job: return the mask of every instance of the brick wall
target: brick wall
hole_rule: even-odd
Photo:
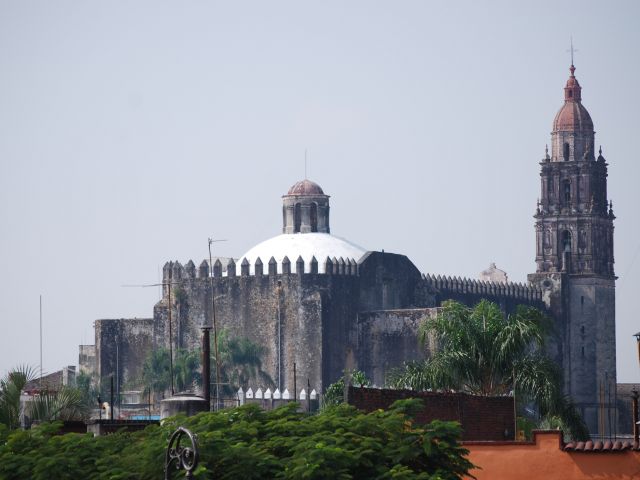
[[[484,440],[501,441],[514,439],[514,418],[513,397],[485,397],[456,393],[417,392],[409,390],[397,390],[349,387],[348,398],[348,403],[366,412],[387,408],[396,400],[412,398],[419,398],[424,401],[425,407],[416,417],[416,421],[420,423],[427,423],[435,419],[457,421],[463,426],[463,440]]]

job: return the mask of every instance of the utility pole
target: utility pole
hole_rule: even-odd
[[[39,302],[39,316],[40,348],[40,389],[42,392],[43,386],[42,380],[43,374],[43,359],[42,350],[43,352],[42,343],[42,295],[40,295]]]
[[[212,246],[212,243],[225,241],[227,240],[215,240],[212,238],[208,238],[210,277],[211,304],[214,339],[214,348],[216,368],[216,389],[215,396],[216,398],[215,411],[219,410],[219,403],[220,399],[219,396],[220,374],[220,361],[218,347],[218,335],[216,318],[215,307],[215,296],[213,280]]]
[[[210,411],[211,407],[210,382],[211,381],[210,370],[210,338],[209,331],[212,329],[208,326],[202,326],[202,369],[203,391],[203,395],[207,405],[207,411]]]
[[[173,397],[175,393],[174,384],[174,377],[173,354],[173,346],[172,323],[172,302],[171,304],[172,274],[170,269],[169,271],[168,294],[168,313],[169,335],[170,359],[171,392]]]

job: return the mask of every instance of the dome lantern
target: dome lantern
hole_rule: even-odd
[[[283,234],[304,233],[330,233],[329,218],[329,196],[325,195],[321,187],[317,184],[307,179],[305,179],[294,184],[283,197]]]

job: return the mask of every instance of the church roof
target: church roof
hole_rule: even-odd
[[[282,261],[286,255],[291,263],[291,273],[296,272],[296,260],[301,256],[305,263],[305,272],[310,272],[310,264],[313,257],[317,260],[319,273],[325,273],[325,264],[327,257],[346,260],[351,259],[357,261],[366,253],[365,249],[339,237],[326,233],[298,233],[294,234],[282,234],[264,241],[250,249],[242,258],[246,258],[250,265],[250,271],[253,275],[255,261],[259,257],[265,266],[273,256],[278,265],[278,270],[280,274]]]
[[[304,180],[296,182],[288,191],[287,195],[324,195],[322,188],[316,183],[305,178]]]
[[[560,131],[579,132],[584,131],[591,132],[594,128],[592,120],[586,108],[580,102],[565,102],[565,103],[558,112],[554,120],[553,131]]]
[[[554,120],[553,127],[554,132],[560,131],[577,132],[593,132],[593,122],[588,112],[581,102],[581,87],[577,79],[574,74],[576,68],[571,64],[570,71],[571,73],[564,89],[565,93],[565,102],[558,112]]]

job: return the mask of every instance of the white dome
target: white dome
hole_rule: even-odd
[[[262,242],[252,248],[240,258],[239,262],[246,258],[250,265],[250,274],[254,274],[254,265],[257,258],[261,259],[266,274],[268,264],[272,256],[276,260],[278,273],[282,273],[282,261],[286,255],[291,263],[291,273],[296,272],[296,261],[300,255],[305,263],[305,272],[309,273],[311,260],[314,255],[318,263],[318,273],[325,273],[325,263],[327,257],[347,260],[352,259],[357,261],[365,254],[366,250],[341,238],[325,233],[298,233],[296,234],[282,234]]]

